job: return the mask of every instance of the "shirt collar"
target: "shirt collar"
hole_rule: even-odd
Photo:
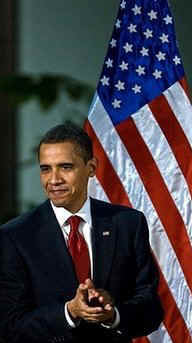
[[[79,216],[86,222],[90,225],[90,228],[92,225],[91,214],[90,197],[87,198],[87,199],[80,210],[78,212],[74,213],[72,213],[63,207],[56,207],[51,201],[51,205],[55,214],[56,217],[59,223],[60,227],[62,227],[64,223],[68,220],[69,217],[73,215],[77,215]]]

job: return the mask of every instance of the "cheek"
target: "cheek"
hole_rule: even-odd
[[[40,182],[43,186],[44,184],[44,179],[40,174]]]
[[[46,188],[47,181],[45,176],[40,176],[40,181],[43,188]]]
[[[73,184],[70,188],[70,192],[72,195],[76,193],[77,189]]]
[[[71,184],[70,186],[70,190],[72,195],[81,193],[82,191],[85,187],[85,182],[83,178],[78,178],[78,180],[74,180]]]
[[[83,171],[77,175],[70,175],[70,178],[68,175],[68,179],[66,181],[70,189],[71,194],[78,193],[83,191],[87,188],[88,178],[84,171]]]
[[[78,186],[78,190],[82,192],[83,191],[87,190],[88,178],[87,179],[86,175],[84,175],[79,179]]]

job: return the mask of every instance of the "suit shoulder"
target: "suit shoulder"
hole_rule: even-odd
[[[123,205],[118,204],[114,204],[104,201],[93,198],[92,197],[91,201],[95,209],[95,206],[98,210],[103,211],[104,211],[106,215],[107,213],[116,214],[124,214],[122,213],[129,214],[135,216],[143,216],[143,213],[140,211],[136,209]]]
[[[4,224],[0,226],[0,232],[15,234],[21,232],[27,228],[31,226],[31,225],[39,215],[41,213],[41,209],[46,206],[47,201],[42,204],[37,206],[29,211],[14,218],[10,220]]]

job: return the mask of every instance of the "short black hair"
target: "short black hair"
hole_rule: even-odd
[[[68,142],[74,143],[79,151],[79,152],[85,163],[86,163],[91,159],[93,158],[93,151],[92,142],[90,138],[84,129],[70,121],[67,121],[63,124],[61,124],[54,127],[47,131],[41,139],[39,144],[37,148],[37,152],[38,158],[39,160],[40,154],[40,148],[42,144],[49,144],[62,143],[67,141]]]

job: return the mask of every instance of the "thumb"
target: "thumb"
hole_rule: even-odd
[[[95,287],[93,281],[90,279],[86,279],[85,281],[85,285],[87,285],[88,289],[95,289]]]
[[[84,283],[80,284],[77,290],[77,294],[78,296],[82,301],[87,303],[88,299],[88,287],[85,283],[83,284]]]

